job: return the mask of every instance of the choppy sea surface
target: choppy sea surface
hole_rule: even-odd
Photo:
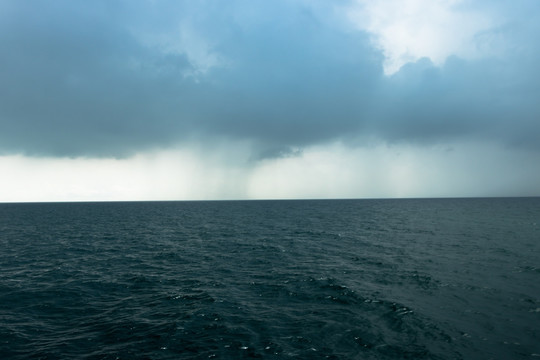
[[[0,359],[472,359],[540,359],[540,198],[490,198],[486,199],[440,199],[180,202],[69,203],[0,204]]]

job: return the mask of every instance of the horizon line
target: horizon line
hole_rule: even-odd
[[[40,201],[0,201],[0,204],[48,204],[63,203],[67,204],[72,203],[138,203],[179,202],[232,202],[281,201],[350,201],[373,200],[417,200],[470,199],[512,199],[535,198],[540,198],[540,195],[521,195],[517,196],[450,196],[418,197],[374,197],[352,198],[271,198],[249,199],[175,199],[165,200],[161,199],[141,200],[82,200]]]

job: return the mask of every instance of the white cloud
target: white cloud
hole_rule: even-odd
[[[424,57],[430,58],[435,65],[442,65],[449,56],[454,55],[466,58],[473,58],[484,55],[486,51],[493,50],[488,44],[480,43],[488,41],[489,37],[479,37],[480,34],[495,26],[495,19],[488,14],[469,8],[464,0],[382,0],[378,1],[362,0],[356,0],[353,6],[348,9],[348,16],[358,29],[367,31],[372,34],[375,46],[381,49],[385,57],[384,70],[387,75],[395,74],[405,63],[414,62]]]

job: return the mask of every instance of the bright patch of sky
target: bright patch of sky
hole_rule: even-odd
[[[363,0],[357,0],[348,10],[349,17],[358,29],[367,31],[371,34],[374,44],[383,51],[385,57],[384,64],[385,74],[392,75],[401,69],[406,63],[415,62],[422,58],[428,58],[435,64],[439,66],[443,64],[449,56],[457,56],[468,59],[472,59],[487,55],[493,50],[487,39],[481,35],[497,26],[499,21],[495,15],[480,11],[468,5],[466,0],[381,0],[377,1]]]
[[[96,201],[173,200],[332,198],[443,197],[478,196],[526,196],[537,193],[540,168],[528,166],[539,158],[536,152],[516,149],[509,150],[491,143],[465,143],[450,145],[438,145],[427,148],[405,145],[376,145],[366,148],[351,149],[340,142],[307,148],[302,152],[289,157],[267,159],[253,163],[247,157],[249,148],[244,146],[226,147],[209,153],[188,147],[182,149],[145,153],[121,160],[106,158],[95,159],[43,158],[30,158],[16,155],[0,157],[0,166],[5,174],[0,179],[0,200],[5,201]]]

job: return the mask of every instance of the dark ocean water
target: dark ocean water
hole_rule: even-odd
[[[293,359],[540,359],[540,198],[483,199],[176,202],[0,204],[0,359]]]

